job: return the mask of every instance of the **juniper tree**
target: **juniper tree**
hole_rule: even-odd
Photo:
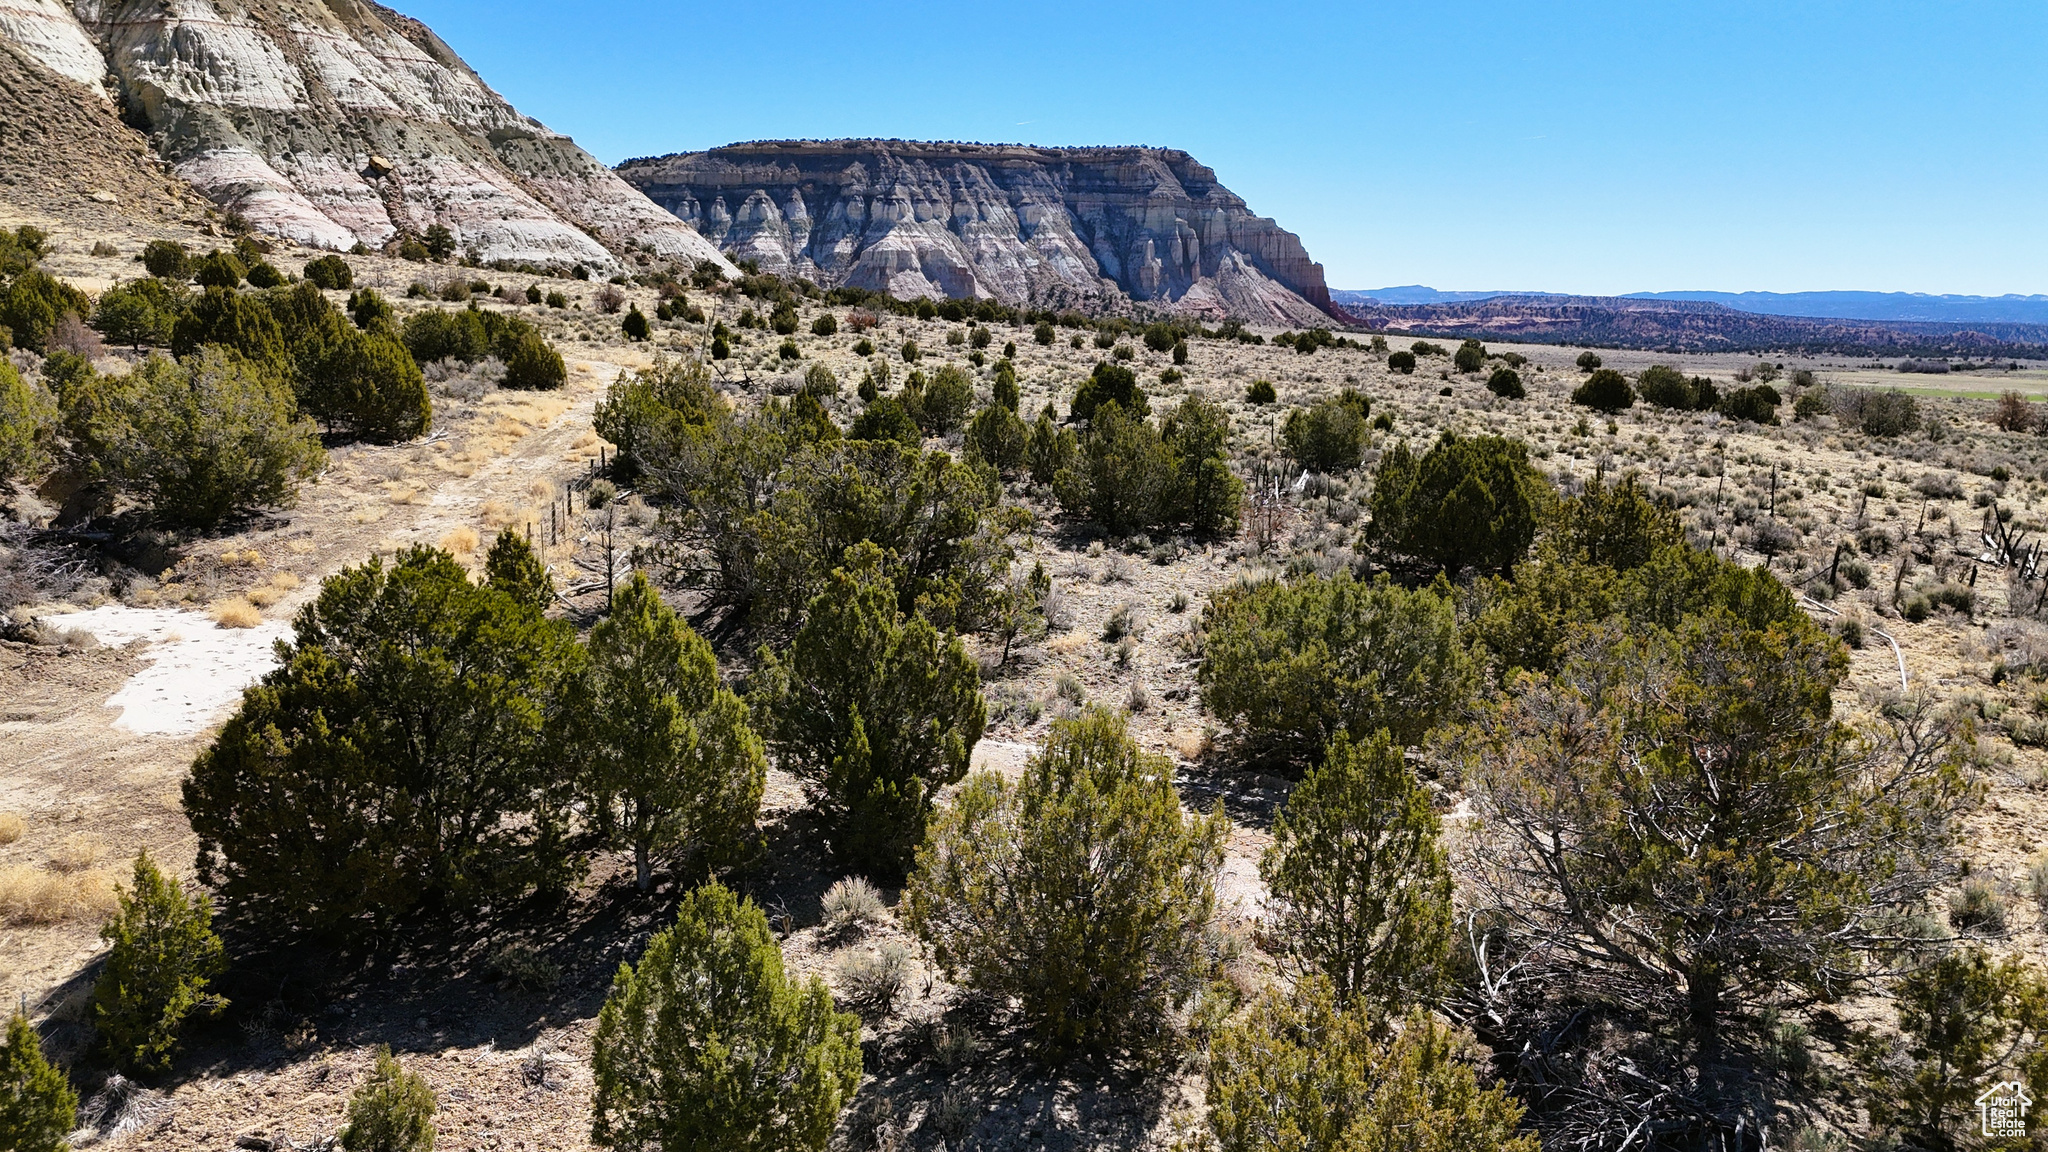
[[[371,443],[394,443],[424,435],[432,424],[432,406],[421,370],[405,347],[387,331],[346,330],[317,357],[308,387],[300,392],[304,409],[334,429]]]
[[[35,478],[50,464],[47,440],[57,421],[57,409],[48,396],[24,380],[11,362],[0,358],[0,484],[18,477]]]
[[[76,1125],[77,1097],[63,1071],[49,1064],[43,1055],[39,1036],[25,1015],[17,1010],[10,1015],[5,1043],[0,1045],[0,1152],[64,1152],[69,1146],[66,1139]]]
[[[965,371],[954,365],[945,365],[938,370],[922,390],[922,402],[919,413],[919,423],[928,432],[935,435],[945,435],[960,427],[966,418],[973,401],[973,386]]]
[[[932,948],[939,963],[974,988],[1017,999],[1036,1040],[1054,1055],[1151,1047],[1170,1035],[1165,1020],[1204,989],[1210,974],[1204,935],[1214,905],[1214,883],[1230,826],[1219,805],[1207,816],[1184,814],[1169,761],[1140,751],[1121,716],[1094,706],[1076,720],[1056,722],[1044,746],[1014,786],[994,772],[977,773],[935,823],[904,897],[912,929]]]
[[[1073,468],[1079,453],[1078,440],[1072,430],[1055,427],[1049,403],[1032,425],[1027,442],[1026,451],[1032,483],[1039,485],[1052,485],[1061,471]]]
[[[1231,470],[1228,448],[1229,418],[1221,406],[1191,394],[1163,418],[1159,438],[1173,460],[1174,472],[1163,498],[1159,528],[1184,528],[1200,538],[1234,535],[1238,527],[1244,484]]]
[[[430,903],[450,909],[563,883],[571,859],[564,838],[567,795],[550,759],[548,737],[579,656],[572,631],[501,589],[477,584],[447,552],[416,546],[388,563],[378,558],[330,577],[299,615],[283,663],[244,693],[241,706],[195,763],[183,789],[184,810],[199,838],[199,877],[233,908],[279,924],[346,937],[387,923]]]
[[[1898,980],[1894,988],[1901,1036],[1868,1035],[1859,1046],[1857,1061],[1866,1078],[1868,1108],[1875,1127],[1909,1136],[1912,1147],[1955,1147],[1973,1119],[1974,1098],[1995,1080],[2018,1080],[2037,1099],[2048,1098],[2048,980],[2025,959],[1994,960],[1978,945],[1967,945],[1951,950]]]
[[[1405,763],[1402,750],[1382,731],[1354,739],[1341,733],[1330,745],[1325,759],[1294,788],[1273,828],[1273,841],[1260,860],[1260,872],[1278,906],[1271,927],[1299,971],[1320,972],[1342,1004],[1367,1005],[1376,1013],[1398,1015],[1415,1006],[1428,1008],[1443,985],[1451,941],[1451,880],[1429,794]]]
[[[325,290],[350,290],[353,286],[353,271],[348,262],[338,255],[330,254],[309,260],[304,269],[305,280]]]
[[[109,341],[134,347],[166,345],[170,343],[175,325],[188,303],[184,291],[154,277],[146,277],[113,286],[101,295],[95,306],[92,322]]]
[[[713,866],[733,861],[744,850],[758,814],[766,770],[765,752],[748,723],[746,705],[720,683],[712,648],[664,603],[644,573],[636,572],[590,635],[588,668],[567,724],[576,760],[581,764],[593,812],[634,854],[636,884],[643,893],[652,887],[652,856],[688,844]]]
[[[1006,408],[1014,414],[1018,412],[1021,400],[1013,364],[1010,359],[1005,358],[998,361],[994,370],[992,386],[992,401],[997,406]]]
[[[1394,446],[1380,460],[1369,504],[1370,517],[1360,541],[1386,564],[1423,579],[1440,571],[1455,580],[1468,570],[1503,574],[1526,555],[1536,536],[1549,494],[1548,484],[1529,462],[1526,444],[1497,436],[1463,437],[1447,432],[1419,458],[1403,442]]]
[[[1269,989],[1242,1019],[1225,1026],[1212,1041],[1207,1076],[1208,1126],[1222,1152],[1266,1152],[1283,1149],[1318,1152],[1359,1149],[1399,1149],[1403,1152],[1538,1152],[1538,1136],[1517,1132],[1523,1108],[1500,1087],[1482,1087],[1454,1032],[1434,1018],[1417,1012],[1390,1031],[1361,1007],[1343,1008],[1323,980],[1310,976],[1288,994]]]
[[[1173,484],[1178,463],[1155,427],[1139,413],[1128,412],[1118,401],[1110,400],[1093,409],[1087,434],[1079,443],[1079,459],[1052,479],[1061,506],[1068,511],[1082,513],[1113,535],[1127,535],[1157,526],[1165,517],[1165,504]]]
[[[226,969],[224,946],[211,927],[212,905],[206,893],[187,895],[176,882],[165,877],[144,851],[135,858],[132,890],[121,894],[118,914],[101,929],[101,937],[112,946],[93,990],[93,1019],[104,1049],[121,1068],[156,1073],[168,1067],[187,1016],[216,1014],[227,1002],[205,988]]]
[[[966,436],[967,446],[972,457],[1007,475],[1013,474],[1024,465],[1029,434],[1028,430],[1012,408],[996,403],[982,409],[970,423]]]
[[[171,332],[170,349],[179,358],[195,355],[207,344],[222,347],[282,378],[291,368],[284,331],[271,309],[259,295],[215,287],[195,297],[177,319]]]
[[[1571,394],[1571,403],[1612,415],[1633,406],[1636,398],[1634,390],[1624,376],[1612,369],[1596,368]]]
[[[505,593],[517,602],[529,606],[537,612],[544,612],[553,605],[556,596],[551,577],[546,567],[527,540],[511,527],[502,528],[487,554],[484,571],[489,587]]]
[[[832,847],[848,864],[885,880],[904,875],[923,836],[935,792],[965,775],[971,750],[987,723],[976,666],[958,640],[944,635],[919,614],[904,617],[878,545],[866,542],[851,547],[808,607],[806,620],[784,652],[762,649],[757,699],[766,737],[782,765],[806,780],[814,801],[829,824]]]
[[[1197,673],[1205,707],[1238,730],[1256,755],[1285,764],[1304,765],[1319,757],[1341,731],[1360,741],[1385,728],[1400,745],[1418,744],[1430,729],[1458,715],[1468,695],[1473,671],[1459,636],[1450,590],[1439,586],[1407,591],[1383,576],[1364,584],[1342,570],[1332,578],[1305,576],[1291,582],[1270,581],[1220,590],[1204,614],[1206,640]]]
[[[339,1143],[348,1152],[431,1152],[435,1142],[433,1118],[439,1106],[435,1095],[422,1076],[404,1069],[387,1045],[378,1045],[371,1075],[350,1096],[347,1111],[347,1123],[339,1134]]]
[[[300,483],[324,465],[325,455],[311,422],[295,415],[296,404],[288,387],[265,369],[219,349],[210,348],[184,363],[153,355],[126,377],[108,383],[87,430],[88,449],[113,484],[145,506],[158,521],[180,527],[211,527],[238,510],[291,505]]]
[[[714,882],[685,897],[673,925],[653,936],[637,964],[621,965],[598,1019],[592,1041],[592,1142],[602,1147],[639,1152],[822,1152],[863,1074],[858,1018],[834,1010],[830,993],[815,976],[801,983],[785,975],[780,948],[759,908]]]
[[[1127,418],[1141,419],[1150,413],[1149,402],[1133,371],[1122,364],[1099,361],[1090,376],[1079,385],[1071,405],[1070,418],[1077,421],[1093,420],[1099,407],[1108,403],[1116,403]]]
[[[1289,454],[1307,470],[1325,473],[1343,473],[1357,468],[1361,462],[1368,432],[1369,401],[1355,390],[1347,389],[1338,396],[1326,398],[1309,408],[1291,410],[1282,426],[1281,435]]]

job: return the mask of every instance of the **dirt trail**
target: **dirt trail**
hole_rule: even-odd
[[[120,647],[0,646],[0,810],[22,814],[27,825],[21,840],[0,848],[0,865],[47,866],[53,855],[91,845],[92,867],[118,875],[137,849],[145,848],[169,869],[188,874],[196,843],[180,811],[179,782],[236,698],[218,682],[226,665],[206,661],[169,676],[151,673],[150,657],[178,645],[138,640]],[[514,436],[500,413],[507,404],[532,406],[534,398],[503,392],[450,412],[449,430],[418,442],[381,447],[358,445],[337,449],[327,474],[279,524],[207,542],[208,555],[258,551],[265,572],[288,570],[300,578],[296,589],[267,608],[263,632],[277,632],[318,589],[321,579],[376,552],[428,541],[468,526],[488,541],[478,511],[493,501],[527,504],[537,481],[555,485],[584,471],[576,441],[588,438],[592,408],[622,366],[601,360],[574,360],[566,388],[539,402],[554,410]],[[80,990],[75,978],[101,949],[95,925],[82,920],[58,926],[0,926],[0,995],[44,1003],[59,1017],[72,1016]],[[435,446],[477,440],[480,421],[494,427],[505,451],[480,462],[467,476],[413,463],[436,455]],[[169,713],[204,709],[204,727],[139,732],[121,720],[133,684]],[[431,483],[406,503],[393,503],[381,475],[395,465]],[[179,637],[178,616],[197,623],[181,631],[195,635],[212,624],[196,612],[149,611],[171,622],[153,635]],[[240,659],[229,672],[253,680],[269,661]],[[224,593],[245,574],[225,568],[216,576]],[[132,634],[131,621],[98,629],[118,640]]]

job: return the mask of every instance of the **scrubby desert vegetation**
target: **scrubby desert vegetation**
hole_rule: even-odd
[[[0,971],[23,1005],[0,1052],[0,1109],[25,1149],[76,1140],[173,1147],[524,1148],[1967,1148],[1979,1090],[2000,1078],[2048,1089],[2040,841],[2048,820],[2048,582],[2038,564],[2048,460],[2032,401],[2003,368],[1980,399],[1952,373],[1938,393],[1866,364],[1460,344],[883,297],[645,258],[607,284],[561,269],[464,267],[429,234],[396,259],[157,240],[91,257],[29,229],[1,241],[0,470],[10,500],[0,556],[10,770],[0,794]],[[275,630],[277,657],[221,668],[236,690],[187,731],[117,729],[102,708],[170,639],[119,648],[66,621],[108,608],[181,610],[173,627]]]

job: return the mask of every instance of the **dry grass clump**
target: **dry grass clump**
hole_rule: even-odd
[[[51,854],[49,863],[52,868],[62,872],[77,872],[91,868],[104,858],[107,848],[105,840],[96,834],[80,832],[65,837]]]
[[[210,614],[216,623],[225,628],[248,628],[258,626],[262,621],[261,611],[248,597],[239,595],[213,602],[209,607]]]
[[[25,830],[25,820],[20,814],[9,812],[0,812],[0,845],[12,844],[21,838]]]
[[[891,940],[884,942],[876,952],[863,952],[852,955],[841,962],[838,974],[847,1001],[862,1009],[878,1014],[886,1014],[902,996],[914,974],[914,962],[909,948],[903,942]]]
[[[0,866],[0,922],[12,925],[49,924],[75,919],[100,918],[112,913],[118,906],[118,890],[114,873],[100,869],[71,873],[50,872],[25,865]]]
[[[269,581],[248,591],[245,595],[248,600],[259,607],[267,608],[281,600],[291,591],[297,588],[300,582],[299,578],[293,573],[281,570],[273,573]]]
[[[480,543],[479,533],[465,525],[451,530],[440,537],[439,543],[442,548],[456,556],[465,556],[475,551]]]
[[[849,932],[879,920],[884,915],[885,905],[880,891],[866,879],[859,877],[848,877],[835,882],[826,892],[822,900],[822,908],[827,929],[835,933]]]

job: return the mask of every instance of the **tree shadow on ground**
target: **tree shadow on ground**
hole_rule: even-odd
[[[707,877],[684,860],[659,869],[651,892],[637,892],[628,855],[599,855],[584,880],[567,893],[537,896],[513,905],[462,913],[418,914],[379,941],[342,948],[307,939],[282,940],[259,925],[222,917],[216,921],[233,965],[212,987],[230,1002],[218,1017],[190,1023],[174,1070],[148,1085],[168,1089],[190,1081],[284,1068],[309,1052],[387,1043],[398,1054],[491,1046],[501,1049],[527,1048],[550,1030],[597,1015],[620,964],[637,961],[652,935],[672,923],[679,900]],[[806,860],[803,845],[819,842],[808,811],[764,820],[765,849],[749,866],[724,880],[774,916],[815,921],[828,874]],[[57,1010],[45,1029],[58,1050],[77,1058],[81,1083],[90,1088],[112,1070],[92,1063],[89,996],[100,967],[97,956],[44,999]]]
[[[864,1044],[868,1074],[840,1128],[845,1147],[918,1149],[1010,1147],[1053,1150],[1140,1146],[1157,1127],[1173,1104],[1182,1075],[1178,1068],[1127,1060],[1076,1060],[1048,1066],[1020,1032],[971,999],[943,1013],[914,1023]]]

